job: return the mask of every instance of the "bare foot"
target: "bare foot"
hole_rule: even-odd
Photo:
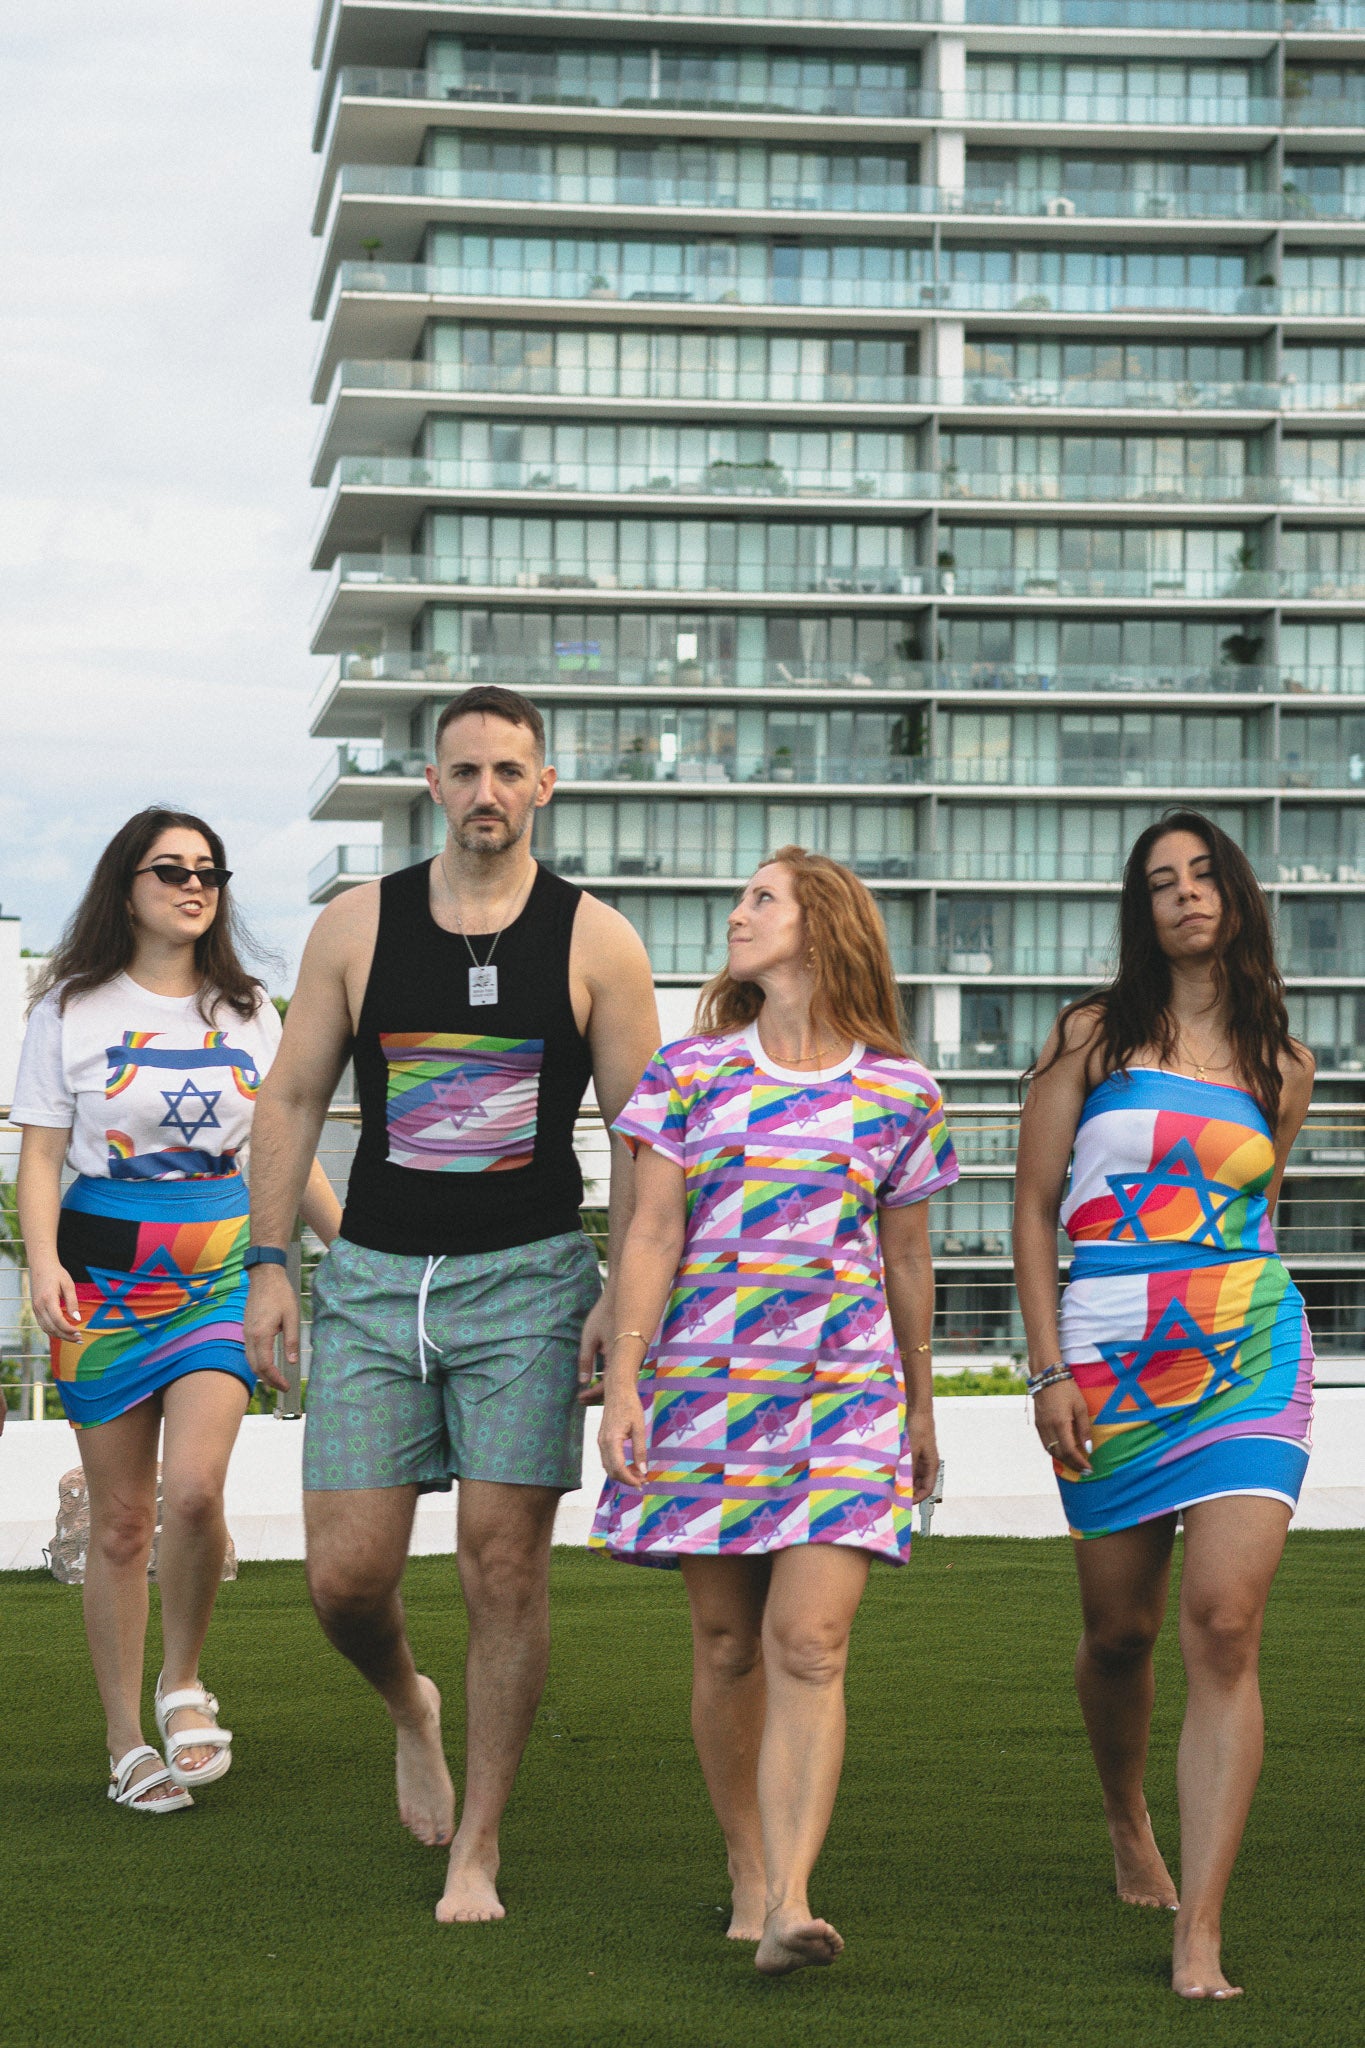
[[[444,1894],[435,1909],[436,1920],[443,1923],[479,1923],[499,1920],[505,1917],[505,1910],[496,1888],[499,1859],[496,1851],[480,1856],[465,1851],[457,1841],[452,1847]]]
[[[426,1699],[426,1712],[418,1723],[397,1723],[396,1770],[399,1819],[420,1841],[429,1846],[443,1846],[451,1840],[454,1829],[454,1790],[443,1751],[440,1720],[441,1696],[433,1681],[421,1674],[417,1681]]]
[[[1156,1844],[1149,1816],[1145,1810],[1137,1821],[1110,1819],[1108,1823],[1114,1853],[1117,1896],[1122,1902],[1138,1906],[1175,1911],[1178,1906],[1178,1893]]]
[[[764,1884],[761,1877],[752,1882],[736,1880],[732,1887],[732,1909],[727,1934],[728,1940],[755,1943],[761,1942],[764,1925]]]
[[[1243,1995],[1242,1987],[1231,1985],[1221,1967],[1219,1934],[1215,1933],[1183,1933],[1178,1922],[1172,1973],[1172,1988],[1179,1996],[1191,2000],[1227,2000]]]
[[[765,1974],[782,1975],[810,1966],[828,1966],[843,1952],[844,1940],[826,1920],[811,1917],[797,1908],[774,1908],[767,1916],[755,1960],[756,1969]]]

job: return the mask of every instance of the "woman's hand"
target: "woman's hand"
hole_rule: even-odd
[[[1034,1397],[1034,1422],[1045,1450],[1072,1474],[1089,1476],[1091,1472],[1090,1454],[1092,1446],[1090,1414],[1080,1390],[1070,1379],[1053,1383]]]
[[[918,1418],[912,1413],[907,1419],[907,1428],[911,1450],[913,1483],[912,1504],[917,1504],[933,1495],[937,1482],[940,1460],[932,1410]]]
[[[84,1337],[75,1284],[64,1268],[54,1261],[50,1266],[33,1266],[30,1273],[30,1292],[35,1319],[46,1336],[62,1342],[81,1342]]]
[[[638,1490],[646,1484],[647,1426],[635,1379],[608,1372],[603,1389],[604,1410],[598,1441],[602,1464],[609,1478]]]

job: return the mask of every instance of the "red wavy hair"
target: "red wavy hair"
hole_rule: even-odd
[[[884,1053],[907,1052],[907,1035],[883,920],[871,892],[850,869],[824,855],[789,844],[776,850],[761,866],[782,864],[791,875],[794,894],[803,914],[815,979],[811,1008],[812,1023]],[[759,985],[734,978],[727,968],[704,986],[697,1005],[695,1029],[703,1033],[722,1033],[742,1028],[759,1015],[765,996]]]

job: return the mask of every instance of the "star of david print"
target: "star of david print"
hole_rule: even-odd
[[[1226,1249],[1219,1226],[1230,1207],[1245,1196],[1243,1190],[1207,1178],[1188,1138],[1180,1138],[1158,1164],[1141,1174],[1119,1174],[1106,1176],[1106,1182],[1120,1207],[1121,1219],[1113,1234],[1115,1241],[1123,1239],[1126,1231],[1131,1230],[1133,1243],[1151,1243],[1140,1213],[1144,1201],[1159,1189],[1189,1190],[1197,1197],[1204,1219],[1189,1241],[1216,1249]]]
[[[131,1298],[133,1288],[141,1284],[168,1281],[185,1294],[185,1306],[209,1302],[216,1275],[212,1273],[202,1276],[188,1275],[179,1268],[164,1247],[159,1247],[139,1266],[129,1271],[117,1271],[92,1267],[88,1268],[91,1280],[101,1295],[100,1305],[90,1315],[87,1325],[89,1329],[135,1327],[141,1320]]]
[[[219,1128],[219,1120],[215,1112],[222,1091],[203,1091],[187,1076],[178,1091],[160,1090],[168,1106],[168,1113],[161,1119],[160,1127],[178,1132],[189,1145],[202,1130]],[[197,1105],[199,1114],[193,1115]]]
[[[445,1119],[457,1130],[474,1121],[487,1118],[488,1112],[468,1077],[459,1075],[447,1081],[433,1083],[430,1089],[429,1098],[432,1107],[441,1111]]]
[[[807,1197],[799,1190],[794,1189],[779,1199],[777,1206],[778,1213],[787,1228],[792,1229],[809,1224],[811,1219]]]
[[[769,1399],[756,1410],[754,1415],[755,1435],[763,1442],[772,1444],[781,1436],[786,1426],[786,1411],[776,1399]]]
[[[1183,1407],[1165,1411],[1156,1405],[1141,1384],[1141,1375],[1157,1355],[1191,1349],[1205,1358],[1213,1375],[1200,1397],[1202,1401],[1223,1390],[1245,1386],[1249,1383],[1235,1371],[1233,1362],[1241,1345],[1252,1333],[1252,1326],[1245,1325],[1216,1337],[1202,1331],[1182,1302],[1169,1301],[1153,1330],[1135,1349],[1115,1343],[1100,1343],[1099,1351],[1115,1375],[1115,1386],[1094,1419],[1096,1426],[1151,1422],[1162,1428],[1176,1427],[1184,1417]]]
[[[865,1392],[847,1412],[843,1419],[842,1429],[864,1438],[876,1425],[880,1417],[880,1404]]]

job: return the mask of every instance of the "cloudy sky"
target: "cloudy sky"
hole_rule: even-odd
[[[44,0],[6,10],[0,43],[5,114],[0,153],[0,681],[4,742],[0,783],[0,904],[23,919],[26,945],[48,944],[71,908],[100,846],[130,811],[157,800],[201,811],[223,830],[250,922],[285,956],[287,987],[309,922],[305,874],[338,832],[306,822],[306,793],[324,750],[307,736],[307,703],[325,666],[306,652],[319,581],[305,568],[316,503],[306,480],[316,417],[307,395],[317,331],[307,314],[315,246],[308,232],[312,180],[310,47],[314,0],[121,1],[117,8]]]

